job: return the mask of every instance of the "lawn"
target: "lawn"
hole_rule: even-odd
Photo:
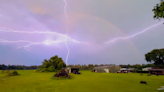
[[[56,73],[35,73],[35,71],[33,70],[18,70],[19,76],[6,77],[7,74],[5,73],[2,74],[0,70],[0,92],[160,92],[156,89],[161,87],[159,86],[164,86],[164,76],[158,76],[158,77],[154,75],[152,76],[148,76],[145,74],[142,76],[140,76],[140,74],[131,73],[127,74],[105,73],[94,73],[90,71],[81,71],[82,75],[78,75],[70,74],[74,77],[71,79],[66,79],[58,80],[51,77]],[[142,80],[147,81],[148,84],[140,84],[141,79]],[[164,91],[159,91],[162,92],[164,92]]]

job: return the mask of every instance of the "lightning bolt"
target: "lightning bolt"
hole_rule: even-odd
[[[29,43],[29,45],[25,46],[22,47],[27,48],[28,48],[33,45],[43,44],[44,45],[49,45],[53,43],[58,43],[65,42],[66,37],[67,39],[67,40],[77,43],[87,43],[85,42],[81,42],[74,39],[72,39],[72,38],[62,34],[56,32],[48,31],[34,31],[30,32],[26,31],[21,31],[13,30],[1,27],[0,26],[0,31],[3,32],[10,32],[19,33],[34,34],[51,34],[60,36],[64,39],[60,39],[59,41],[59,39],[55,41],[45,40],[47,41],[41,42],[35,42],[22,40],[14,41],[10,41],[2,39],[0,39],[0,42],[3,43]]]
[[[147,28],[142,31],[136,33],[132,35],[125,37],[119,37],[114,39],[107,42],[105,42],[105,44],[109,44],[117,41],[118,40],[123,40],[131,38],[143,33],[144,33],[149,30],[161,24],[163,24],[164,21],[163,21],[159,23],[158,23]]]
[[[66,9],[67,5],[67,4],[66,0],[63,0],[65,4],[64,8],[64,12],[66,19],[66,29],[67,33],[66,31],[66,37],[65,44],[68,51],[66,58],[66,65],[68,65],[68,57],[70,53],[69,46],[68,48],[67,41],[68,29],[68,18]]]
[[[32,31],[34,32],[21,31],[13,30],[1,27],[0,26],[0,31],[5,32],[12,32],[19,33],[23,33],[36,34],[34,33],[41,34],[52,34],[61,36],[66,39],[62,40],[50,41],[39,42],[35,42],[29,41],[24,40],[12,41],[1,39],[0,38],[0,43],[28,43],[28,45],[24,46],[22,46],[27,50],[29,50],[29,47],[33,45],[37,45],[41,44],[44,45],[48,45],[54,43],[66,42],[65,43],[66,47],[68,51],[66,58],[66,63],[68,66],[68,58],[70,51],[68,46],[67,43],[68,40],[72,41],[76,43],[87,43],[85,42],[80,42],[74,39],[71,39],[73,38],[67,36],[68,34],[68,18],[66,10],[67,4],[66,0],[63,0],[65,4],[64,9],[64,14],[66,18],[66,32],[67,30],[66,35],[61,34],[56,32],[46,31]],[[22,48],[22,47],[18,47],[21,48]]]
[[[0,43],[30,43],[28,45],[24,46],[23,46],[25,49],[29,51],[29,47],[33,45],[37,45],[41,44],[44,45],[48,45],[54,43],[59,43],[64,41],[60,40],[52,41],[47,41],[47,40],[43,42],[35,42],[23,40],[12,41],[1,39],[0,38]],[[22,47],[18,47],[18,49],[21,48],[22,48]]]
[[[72,39],[72,38],[62,34],[56,32],[48,31],[31,31],[33,32],[23,31],[13,30],[1,27],[0,26],[0,31],[5,32],[10,32],[19,33],[23,33],[36,34],[51,34],[60,36],[64,38],[70,39],[72,41],[76,43],[87,43],[85,42],[81,42],[74,39]]]

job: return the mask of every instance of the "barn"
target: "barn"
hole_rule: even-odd
[[[106,72],[104,73],[110,73],[108,72],[114,73],[118,71],[120,71],[121,67],[120,66],[112,65],[107,65],[109,66],[104,66],[94,67],[93,70],[94,72],[98,72],[102,73]]]

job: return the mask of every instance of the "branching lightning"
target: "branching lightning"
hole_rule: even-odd
[[[67,5],[67,4],[66,0],[63,0],[65,4],[64,8],[64,12],[66,19],[66,29],[67,33],[66,31],[66,37],[65,44],[68,51],[66,58],[66,65],[68,65],[68,57],[70,52],[69,48],[67,44],[67,40],[68,30],[68,18],[66,9]]]
[[[62,40],[48,41],[48,40],[41,42],[35,42],[23,40],[12,41],[1,39],[0,38],[0,43],[28,43],[28,45],[24,46],[23,47],[24,48],[27,50],[29,50],[29,47],[33,45],[38,45],[40,44],[45,45],[49,45],[53,43],[58,43],[65,42],[66,47],[68,51],[66,58],[66,64],[68,64],[68,58],[70,51],[68,46],[67,43],[68,39],[70,41],[72,41],[76,43],[86,43],[84,42],[80,42],[74,39],[71,39],[73,38],[67,36],[68,34],[68,18],[66,10],[67,6],[67,4],[66,0],[63,0],[65,4],[64,9],[64,14],[66,18],[66,35],[61,34],[56,32],[46,31],[32,31],[34,32],[21,31],[13,30],[1,27],[0,26],[0,31],[3,32],[10,32],[21,33],[36,34],[52,34],[57,35],[63,37],[63,38]],[[19,48],[23,48],[21,47],[19,47]]]
[[[72,38],[62,34],[56,32],[48,31],[34,31],[30,32],[26,31],[21,31],[13,30],[1,27],[0,26],[0,31],[5,32],[10,32],[19,33],[23,33],[36,34],[52,34],[60,36],[66,39],[66,38],[74,42],[79,43],[86,43],[84,42],[80,42],[74,39],[72,39]]]
[[[109,44],[114,42],[118,40],[123,40],[131,38],[143,33],[144,33],[149,30],[161,24],[163,24],[164,21],[163,21],[159,23],[151,26],[142,31],[136,33],[132,35],[125,37],[119,37],[109,41],[104,44]]]
[[[63,39],[53,41],[47,40],[43,42],[35,42],[22,40],[14,41],[10,41],[2,39],[0,39],[0,42],[3,43],[30,43],[28,45],[24,46],[23,47],[27,49],[28,48],[33,45],[37,45],[41,44],[45,45],[49,45],[53,43],[58,43],[65,42],[66,37],[67,39],[67,40],[77,43],[87,43],[85,42],[80,42],[76,40],[71,38],[72,37],[67,37],[67,36],[56,32],[46,31],[34,31],[30,32],[26,31],[22,31],[12,30],[0,27],[0,31],[3,32],[10,32],[19,33],[34,34],[52,34],[57,35],[62,37]]]

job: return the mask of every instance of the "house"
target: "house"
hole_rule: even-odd
[[[116,73],[114,72],[120,71],[121,66],[120,68],[120,66],[112,65],[107,65],[109,66],[104,66],[94,67],[93,70],[94,72],[98,72],[103,73],[103,72],[107,73],[111,72],[112,73]]]
[[[134,69],[135,71],[135,68],[121,68],[121,70],[120,68],[121,72],[133,72]]]
[[[145,67],[147,68],[142,68],[142,71],[148,71],[153,68],[151,67]]]
[[[149,73],[152,74],[164,75],[164,68],[153,68],[149,70]]]

